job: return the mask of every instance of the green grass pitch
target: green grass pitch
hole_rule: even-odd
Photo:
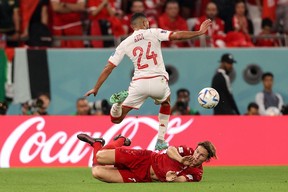
[[[22,168],[0,169],[0,192],[83,192],[154,192],[182,192],[186,191],[197,192],[238,192],[288,192],[288,166],[258,167],[243,167],[205,167],[204,174],[202,181],[198,183],[160,183],[156,182],[152,183],[111,184],[98,181],[92,178],[89,168]]]

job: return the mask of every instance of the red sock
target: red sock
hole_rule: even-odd
[[[110,142],[110,143],[103,147],[103,149],[115,149],[117,147],[122,147],[124,144],[125,138],[119,137],[121,138],[118,138],[115,142],[114,140]]]
[[[96,156],[97,152],[102,148],[102,146],[100,142],[95,142],[92,147],[93,147],[93,162],[92,166],[98,165],[97,159]]]
[[[160,110],[160,112],[161,114],[170,115],[171,111],[170,107],[171,109],[170,105],[161,105]]]
[[[121,117],[113,117],[110,113],[110,118],[113,123],[113,120],[117,120]]]

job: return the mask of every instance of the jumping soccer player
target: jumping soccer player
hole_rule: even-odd
[[[85,134],[80,134],[76,136],[81,140],[89,144],[94,148],[93,153],[93,160],[92,175],[97,179],[105,182],[116,183],[143,182],[161,181],[162,182],[199,182],[202,178],[203,170],[202,163],[207,162],[212,158],[216,158],[216,149],[210,141],[199,142],[194,152],[192,148],[184,146],[174,147],[170,146],[166,153],[161,154],[148,150],[132,149],[122,148],[122,146],[128,146],[132,143],[129,139],[119,135],[115,137],[111,144],[104,146],[106,141],[102,138],[93,138]]]
[[[110,112],[111,120],[114,123],[121,123],[122,121],[131,109],[139,109],[146,99],[150,97],[155,100],[155,104],[161,104],[158,119],[159,117],[159,122],[158,139],[155,148],[157,150],[167,149],[168,145],[164,139],[166,132],[170,115],[170,89],[168,85],[168,73],[166,72],[161,50],[161,41],[178,40],[186,40],[205,34],[211,23],[209,19],[203,22],[199,31],[180,31],[174,32],[168,31],[158,28],[149,29],[149,22],[143,13],[135,13],[131,19],[131,26],[135,32],[128,37],[117,47],[115,52],[109,58],[108,63],[103,70],[94,87],[84,95],[88,96],[91,94],[97,95],[99,89],[115,67],[121,62],[125,54],[133,61],[135,71],[130,85],[128,91],[122,91],[111,96],[110,101],[113,105]]]

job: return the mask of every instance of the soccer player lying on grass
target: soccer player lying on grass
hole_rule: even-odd
[[[120,135],[116,136],[112,142],[105,146],[105,140],[102,138],[93,138],[85,134],[77,134],[78,139],[89,144],[94,148],[93,155],[93,160],[92,175],[97,179],[105,182],[118,183],[141,182],[150,182],[154,181],[169,182],[199,182],[202,178],[203,170],[202,163],[207,162],[212,158],[216,158],[216,150],[213,144],[209,141],[199,142],[195,150],[189,147],[183,146],[174,147],[170,146],[165,153],[161,154],[148,150],[128,149],[121,146],[131,146],[131,141],[123,136]]]

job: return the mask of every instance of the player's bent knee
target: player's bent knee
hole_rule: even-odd
[[[103,151],[98,151],[96,155],[96,157],[98,164],[104,165],[105,163],[105,152]]]

